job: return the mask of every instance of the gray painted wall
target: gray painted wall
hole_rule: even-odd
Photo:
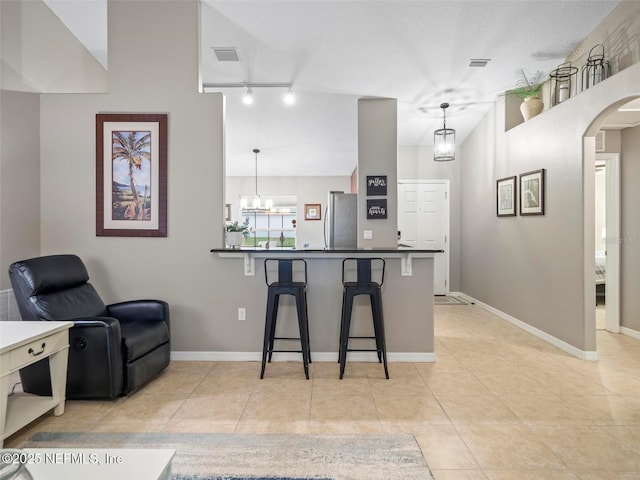
[[[223,95],[197,93],[197,2],[146,1],[142,2],[109,2],[109,94],[77,94],[41,95],[40,107],[41,117],[41,254],[76,253],[85,260],[93,282],[106,302],[140,298],[163,298],[171,304],[173,351],[255,352],[260,349],[264,325],[266,291],[263,276],[244,277],[242,259],[223,259],[209,253],[210,248],[223,247],[224,167],[223,140]],[[95,114],[107,112],[165,112],[169,114],[168,143],[168,238],[95,237]],[[399,259],[389,262],[385,284],[385,311],[389,311],[387,333],[389,352],[433,352],[433,332],[432,299],[422,293],[432,287],[432,260],[414,259],[414,277],[401,277]],[[339,260],[310,261],[309,311],[312,348],[316,351],[336,351],[341,295]],[[247,321],[237,321],[237,307],[247,307]],[[140,17],[154,29],[139,29]],[[389,160],[395,173],[395,147]],[[355,316],[364,318],[367,312],[362,308]],[[145,57],[145,65],[141,67],[137,59]]]
[[[607,130],[604,132],[605,138],[605,147],[603,153],[621,153],[621,130]]]
[[[587,309],[586,292],[590,290],[589,303],[592,299],[593,261],[589,262],[594,250],[593,233],[593,212],[589,215],[585,213],[583,198],[594,198],[594,169],[592,163],[583,168],[583,134],[594,135],[609,111],[640,92],[640,64],[636,64],[577,96],[504,133],[504,114],[500,112],[500,103],[489,112],[463,144],[461,150],[461,185],[462,193],[461,238],[461,285],[462,291],[583,351],[595,351],[595,327],[593,309]],[[547,169],[546,194],[546,214],[542,216],[496,218],[495,213],[496,179],[519,174],[540,168]]]
[[[429,146],[398,146],[398,180],[421,180],[446,179],[450,180],[450,251],[450,291],[460,291],[460,218],[461,214],[460,207],[461,192],[460,187],[460,161],[446,162],[433,162],[433,148]]]
[[[107,72],[80,41],[76,38],[50,8],[42,0],[0,1],[0,46],[0,78],[1,88],[15,91],[56,93],[69,92],[105,92],[107,88]]]
[[[638,284],[640,280],[640,216],[637,209],[640,204],[638,186],[640,182],[640,126],[622,130],[621,139],[622,152],[621,157],[621,235],[621,326],[640,332],[640,298],[638,294]]]
[[[0,290],[9,289],[10,285],[7,273],[8,267],[13,261],[34,257],[40,254],[40,145],[38,139],[40,135],[40,103],[38,94],[22,93],[3,90],[0,93],[1,114],[0,123],[0,272]]]
[[[79,254],[86,262],[94,284],[106,302],[148,297],[165,299],[172,305],[173,348],[180,350],[217,350],[234,349],[235,333],[227,334],[225,305],[241,292],[228,286],[236,271],[233,265],[212,261],[209,248],[222,245],[223,204],[223,96],[218,94],[197,94],[197,2],[109,2],[109,94],[66,94],[41,96],[41,136],[42,254],[70,252]],[[168,113],[168,238],[111,238],[95,236],[95,114],[107,112],[151,113]],[[139,18],[155,28],[139,29]],[[140,65],[139,58],[145,58],[144,66]]]
[[[243,277],[240,260],[224,260],[208,254],[209,248],[222,246],[224,160],[222,151],[223,99],[217,95],[197,95],[197,5],[193,2],[109,2],[110,71],[108,95],[43,95],[41,101],[42,253],[76,252],[86,260],[94,282],[107,302],[147,296],[165,298],[172,304],[175,350],[255,351],[255,339],[261,337],[264,285],[261,277]],[[584,290],[575,285],[584,280],[583,203],[582,136],[595,118],[620,99],[640,94],[640,69],[635,64],[605,82],[505,134],[503,114],[493,108],[460,149],[461,226],[460,289],[583,350],[595,349],[595,334],[590,331],[580,306],[585,304]],[[99,112],[169,112],[169,237],[165,239],[95,238],[95,154],[94,135],[95,114]],[[495,179],[541,167],[549,168],[548,213],[545,217],[495,219]],[[416,344],[432,352],[433,339],[411,339],[431,328],[420,317],[421,305],[404,305],[397,331],[409,334],[390,333],[390,350],[413,351]],[[249,306],[247,322],[236,321],[236,306]],[[400,278],[391,281],[407,288],[408,296],[416,283]],[[155,29],[139,29],[138,18],[145,18]],[[149,61],[141,69],[133,59],[143,56]],[[1,229],[16,227],[0,217]],[[6,156],[1,157],[3,170]]]
[[[381,98],[358,99],[358,210],[359,214],[358,231],[358,246],[367,248],[397,246],[397,218],[398,214],[397,199],[397,100]],[[387,197],[367,197],[366,176],[387,175]],[[367,199],[387,199],[387,219],[367,220],[366,214],[367,206]],[[371,230],[373,234],[373,239],[363,239],[363,230]]]
[[[567,58],[578,64],[592,45],[603,43],[615,75],[564,103],[547,110],[537,117],[506,132],[504,100],[498,102],[461,146],[461,166],[461,290],[480,300],[583,351],[595,351],[595,318],[592,300],[593,290],[594,212],[591,203],[595,195],[593,162],[595,157],[593,137],[607,116],[622,104],[640,94],[640,38],[637,33],[640,22],[640,2],[622,1]],[[501,177],[519,174],[539,168],[547,168],[547,214],[542,217],[495,218],[495,181]],[[628,276],[637,278],[638,272],[627,268]],[[633,283],[621,286],[623,295]],[[607,150],[617,143],[615,134]],[[592,137],[583,143],[584,134]]]

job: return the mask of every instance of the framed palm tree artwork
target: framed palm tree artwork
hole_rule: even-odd
[[[96,236],[167,237],[167,130],[168,118],[167,114],[96,114]]]

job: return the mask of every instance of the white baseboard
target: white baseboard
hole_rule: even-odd
[[[478,301],[476,299],[467,295],[462,292],[453,292],[455,293],[451,295],[454,296],[460,297],[466,301],[472,304],[474,304]]]
[[[640,331],[635,330],[627,327],[622,327],[621,325],[620,329],[620,333],[627,335],[635,339],[636,339],[640,340]]]
[[[262,361],[262,352],[224,352],[202,351],[171,351],[171,360],[180,361]],[[387,357],[389,362],[435,362],[435,353],[424,353],[420,352],[410,353],[388,352]],[[348,354],[348,361],[365,362],[378,362],[377,355],[373,352],[352,352]],[[338,362],[338,352],[311,352],[312,361],[317,362]],[[301,361],[301,355],[298,353],[273,353],[273,361]]]
[[[522,321],[493,307],[463,293],[459,294],[466,300],[479,306],[525,331],[558,348],[582,360],[595,361],[599,360],[597,351],[583,351],[545,332]]]

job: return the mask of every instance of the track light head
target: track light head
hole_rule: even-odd
[[[284,103],[288,105],[291,105],[295,103],[295,96],[293,92],[292,93],[292,88],[290,87],[284,97]]]
[[[244,104],[249,105],[253,104],[253,90],[250,86],[248,89],[247,87],[247,91],[243,98],[243,102]]]

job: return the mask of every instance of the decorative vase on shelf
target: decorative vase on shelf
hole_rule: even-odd
[[[544,107],[544,104],[540,97],[533,96],[525,98],[520,107],[521,112],[525,121],[526,121],[541,113]]]
[[[236,248],[242,246],[243,241],[244,237],[243,232],[237,232],[227,231],[226,234],[226,242],[229,247]]]

